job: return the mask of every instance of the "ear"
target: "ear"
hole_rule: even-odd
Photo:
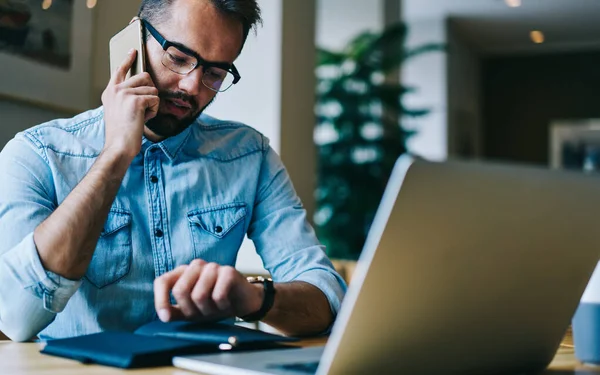
[[[141,19],[137,16],[136,16],[134,17],[133,17],[129,23],[130,24],[134,22],[136,22],[134,21]]]

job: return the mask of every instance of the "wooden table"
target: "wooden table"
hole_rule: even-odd
[[[82,374],[89,375],[137,374],[150,375],[198,375],[198,373],[177,369],[173,367],[164,367],[148,369],[130,370],[126,370],[96,365],[85,365],[75,361],[42,354],[38,352],[44,345],[40,343],[15,343],[8,341],[0,341],[0,375],[49,375],[53,374],[68,375],[78,375]],[[303,340],[297,343],[291,345],[308,346],[323,345],[327,340],[323,338]]]
[[[571,330],[569,330],[564,338],[558,351],[548,369],[545,373],[550,374],[575,374],[579,375],[590,374],[600,374],[600,367],[592,367],[581,364],[574,356],[574,350],[573,339]]]
[[[32,343],[16,343],[0,341],[0,374],[13,375],[48,375],[52,374],[71,375],[87,374],[94,375],[129,374],[160,375],[198,375],[194,373],[170,367],[164,367],[151,369],[131,370],[124,370],[94,365],[84,365],[77,362],[56,357],[45,355],[39,353],[42,344]],[[546,373],[550,375],[558,375],[575,374],[579,375],[590,374],[600,374],[600,368],[582,366],[575,358],[571,335],[567,335],[562,345]],[[300,345],[307,346],[323,343],[323,339],[304,340]]]

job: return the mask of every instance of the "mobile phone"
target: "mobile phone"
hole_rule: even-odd
[[[109,48],[110,70],[112,75],[120,64],[126,59],[128,53],[132,48],[137,50],[136,58],[132,67],[125,78],[127,78],[145,71],[145,51],[143,33],[143,26],[141,21],[137,16],[130,24],[111,38],[109,42]]]

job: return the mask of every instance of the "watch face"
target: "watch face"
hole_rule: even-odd
[[[272,279],[270,278],[265,278],[261,276],[251,276],[246,278],[249,283],[262,283],[266,281],[272,281]]]
[[[265,279],[263,277],[259,276],[254,277],[254,276],[252,277],[247,277],[247,281],[250,283],[260,283],[264,282]]]

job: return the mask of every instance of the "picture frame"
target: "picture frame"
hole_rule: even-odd
[[[586,120],[568,120],[552,121],[550,128],[550,137],[549,154],[550,167],[556,169],[564,169],[577,170],[587,172],[600,172],[600,119],[588,119]]]
[[[67,113],[74,113],[89,109],[91,102],[94,9],[87,9],[86,1],[76,0],[53,0],[68,3],[72,7],[69,15],[70,23],[70,61],[62,66],[53,65],[15,52],[5,48],[0,49],[0,98],[22,101],[38,106]],[[18,0],[27,7],[40,7],[42,2],[34,0]]]

